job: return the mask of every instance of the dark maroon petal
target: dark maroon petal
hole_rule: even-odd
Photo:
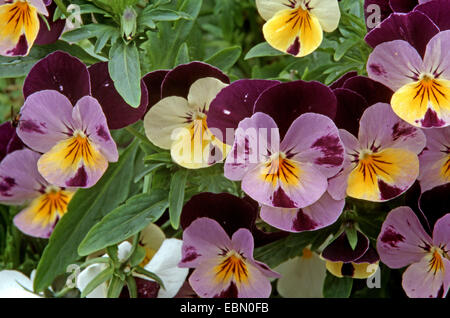
[[[178,96],[186,98],[188,94],[191,85],[200,78],[209,77],[214,77],[225,83],[230,83],[229,79],[222,71],[217,68],[205,63],[196,61],[187,64],[183,64],[176,67],[167,74],[162,84],[161,93],[161,97],[164,98],[170,96]]]
[[[411,11],[415,8],[414,7],[418,5],[418,0],[391,0],[389,1],[391,9],[395,12],[399,12],[406,13]]]
[[[53,21],[53,17],[56,7],[57,7],[55,3],[53,3],[47,8],[49,15],[46,19],[50,27],[50,31],[47,27],[47,24],[43,21],[43,17],[41,15],[39,18],[40,23],[39,32],[36,39],[34,43],[37,45],[44,45],[53,43],[57,41],[62,33],[65,26],[65,19],[58,19],[55,21]]]
[[[232,129],[236,129],[240,121],[247,117],[252,117],[254,105],[257,99],[262,92],[271,87],[280,83],[279,81],[265,80],[258,80],[242,79],[234,82],[222,90],[211,103],[207,118],[207,125],[209,129],[213,128],[221,131],[221,135],[217,135],[223,143],[225,138],[226,143],[231,145],[233,142],[233,136],[227,138],[227,128]]]
[[[375,12],[371,10],[368,10],[368,7],[372,5],[376,5],[380,8],[381,18],[380,16],[380,21],[382,21],[386,19],[392,12],[392,10],[389,4],[389,0],[365,0],[364,5],[364,12],[365,16],[366,26],[368,30],[369,30],[373,29],[367,25],[367,21],[371,20],[371,17]]]
[[[146,86],[143,80],[141,80],[141,102],[138,108],[134,108],[127,104],[114,87],[114,83],[109,74],[107,62],[100,62],[89,67],[89,72],[92,88],[92,96],[98,100],[106,117],[109,129],[119,129],[132,124],[140,120],[147,110],[148,100],[148,95]]]
[[[376,28],[371,31],[366,35],[365,40],[370,46],[374,48],[381,43],[397,40],[404,40],[408,42],[417,49],[418,53],[423,57],[425,53],[426,46],[431,38],[439,32],[439,29],[433,21],[424,14],[418,11],[414,11],[407,14],[395,13],[391,15]]]
[[[359,121],[361,117],[368,105],[365,99],[359,94],[353,91],[346,89],[339,88],[334,90],[337,100],[338,105],[337,110],[336,117],[334,122],[338,128],[346,130],[355,136],[359,135],[358,134],[359,128]]]
[[[308,82],[298,81],[283,83],[273,86],[267,89],[260,95],[255,104],[254,113],[259,112],[266,113],[274,119],[280,131],[280,137],[282,140],[293,121],[303,114],[310,112],[322,114],[334,119],[337,111],[337,101],[335,96],[330,88],[316,81]]]
[[[144,279],[136,277],[134,277],[136,283],[137,293],[137,298],[157,298],[158,293],[160,289],[160,285],[157,282]],[[128,286],[124,286],[120,295],[119,298],[131,298],[129,294]]]
[[[439,27],[440,31],[444,31],[450,29],[450,21],[449,17],[450,11],[450,0],[439,0],[437,1],[432,1],[419,5],[415,9],[415,11],[419,11],[424,13]]]
[[[238,290],[236,284],[232,281],[229,286],[218,294],[213,297],[214,298],[237,298],[238,296]]]
[[[83,96],[90,95],[91,87],[88,70],[83,62],[67,53],[60,51],[56,51],[41,60],[33,66],[25,80],[23,88],[23,93],[25,98],[37,91],[46,90],[55,90],[65,95],[70,100],[73,105]]]
[[[350,246],[346,233],[344,232],[336,239],[332,242],[324,249],[322,253],[322,257],[328,260],[333,262],[337,262],[341,261],[345,263],[354,261],[364,255],[368,249],[369,245],[369,240],[365,235],[358,231],[357,233],[358,241],[356,246],[354,250]]]
[[[368,263],[372,264],[375,263],[380,260],[379,256],[376,250],[376,249],[371,246],[369,246],[369,247],[363,256],[362,256],[356,260],[352,261],[357,264],[362,263]]]
[[[265,233],[256,228],[255,222],[258,214],[258,205],[254,202],[247,199],[242,199],[227,193],[216,194],[210,193],[202,193],[192,197],[183,208],[180,221],[181,227],[185,230],[196,218],[207,217],[213,219],[220,224],[230,237],[240,228],[248,228],[252,233],[255,240],[255,248],[269,243],[288,235],[284,232]]]
[[[161,89],[162,83],[165,77],[169,71],[167,70],[156,70],[158,71],[151,72],[147,74],[143,77],[143,80],[147,88],[148,92],[148,102],[147,111],[158,102],[161,100]]]
[[[329,86],[332,89],[342,88],[347,80],[353,77],[359,76],[357,75],[359,74],[355,71],[350,71],[343,75]]]
[[[384,85],[369,78],[364,76],[357,76],[347,80],[344,84],[344,88],[348,89],[355,92],[364,97],[369,107],[377,103],[386,103],[390,104],[391,99],[394,92],[389,88]]]
[[[435,224],[437,220],[444,216],[445,214],[450,213],[449,201],[450,187],[450,183],[449,183],[436,187],[421,194],[419,201],[419,207],[421,211],[425,216],[429,223],[430,229],[433,229]]]
[[[21,149],[25,146],[17,135],[15,127],[9,121],[0,125],[0,162],[7,154],[17,150]]]
[[[24,34],[23,33],[20,37],[18,42],[16,46],[10,50],[6,52],[6,55],[9,56],[23,56],[27,54],[28,50],[28,43]]]

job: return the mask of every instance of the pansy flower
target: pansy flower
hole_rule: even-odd
[[[26,276],[22,273],[14,270],[2,270],[0,273],[0,298],[40,298],[41,296],[37,294],[33,293],[33,283],[34,279],[35,271],[32,272],[30,278]]]
[[[44,90],[55,90],[67,97],[74,106],[79,99],[85,96],[90,95],[98,101],[106,117],[109,129],[119,129],[137,122],[145,114],[148,104],[148,94],[146,86],[143,80],[141,80],[141,102],[138,108],[134,108],[127,104],[117,91],[111,78],[108,71],[108,64],[105,62],[96,63],[87,68],[85,64],[77,58],[65,52],[60,51],[56,51],[43,58],[33,66],[24,81],[23,90],[24,97],[27,98],[34,93]]]
[[[59,187],[48,183],[39,173],[37,167],[37,163],[41,155],[28,149],[17,150],[7,155],[0,164],[0,200],[3,204],[24,205],[28,205],[14,217],[14,224],[23,232],[34,237],[49,238],[56,224],[64,215],[67,211],[67,207],[74,193],[74,189]]]
[[[316,50],[321,44],[323,37],[323,31],[328,32],[332,32],[337,28],[340,18],[340,12],[337,0],[256,0],[256,5],[259,13],[266,22],[263,27],[263,33],[266,40],[270,45],[276,49],[298,57],[306,56]]]
[[[419,211],[422,212],[416,215],[424,217],[420,220],[424,219],[426,220],[421,222],[430,234],[431,230],[434,226],[437,221],[449,212],[448,201],[448,195],[450,192],[450,183],[446,183],[446,184],[434,187],[420,194],[418,201]]]
[[[139,274],[133,272],[133,277],[136,282],[138,298],[171,298],[176,295],[185,281],[188,274],[188,270],[177,266],[181,258],[181,253],[182,241],[177,239],[166,239],[164,233],[155,224],[149,224],[141,233],[139,240],[139,245],[145,249],[145,257],[140,266],[146,270],[155,274],[162,280],[165,288],[162,288],[157,282]],[[94,278],[104,270],[106,265],[101,263],[89,265],[89,266],[80,273],[77,280],[77,287],[82,292]],[[105,282],[97,287],[85,297],[90,298],[107,298],[107,291],[109,282]],[[118,255],[119,261],[123,261],[129,256],[132,246],[130,242],[126,241],[118,245]],[[130,296],[126,286],[122,291],[120,298],[126,298]],[[106,254],[102,257],[108,257]]]
[[[188,69],[195,74],[198,65],[202,70],[206,67],[212,69],[211,74],[216,70],[210,66],[198,62],[179,66],[165,76],[161,89],[161,100],[151,107],[144,119],[144,126],[146,134],[150,141],[159,147],[165,149],[170,149],[172,158],[176,163],[186,168],[195,169],[206,167],[223,160],[228,151],[228,147],[215,137],[206,124],[210,103],[227,84],[220,79],[209,76],[194,79],[192,74],[185,79],[181,80],[181,76],[186,76]],[[167,97],[163,97],[169,94],[174,94]],[[180,77],[180,82],[175,80]]]
[[[216,220],[206,218],[198,218],[190,224],[188,228],[184,230],[183,235],[182,259],[178,266],[195,269],[189,279],[190,284],[194,290],[200,297],[207,298],[217,297],[238,298],[266,298],[270,296],[271,288],[269,277],[279,277],[279,275],[271,270],[264,264],[253,259],[254,240],[250,230],[243,228],[238,230],[230,237]]]
[[[335,276],[340,278],[345,277],[350,277],[358,279],[365,279],[375,274],[378,268],[379,261],[379,257],[375,249],[371,247],[368,239],[364,234],[357,230],[357,245],[352,249],[345,231],[341,234],[326,247],[324,249],[321,254],[321,257],[326,260],[326,267],[329,272]]]
[[[406,123],[396,116],[388,104],[378,103],[368,108],[364,113],[360,121],[359,133],[357,138],[345,130],[341,129],[340,134],[345,147],[345,160],[343,168],[338,175],[331,179],[328,191],[334,199],[343,198],[347,195],[354,198],[377,202],[382,202],[395,198],[411,187],[419,173],[419,164],[418,155],[425,146],[425,137],[421,130]]]
[[[34,93],[27,98],[21,110],[21,117],[17,133],[24,143],[32,149],[43,154],[39,159],[37,164],[40,174],[50,183],[62,187],[91,187],[97,182],[106,170],[109,162],[114,162],[118,160],[118,153],[116,145],[110,134],[105,116],[100,105],[96,99],[90,96],[81,97],[74,107],[67,97],[55,90],[45,90]]]
[[[370,78],[380,82],[389,87],[395,92],[391,101],[392,108],[399,117],[414,126],[423,128],[444,127],[450,125],[450,72],[449,57],[450,29],[439,33],[432,38],[426,46],[424,57],[420,56],[419,52],[406,41],[398,40],[382,43],[376,47],[369,57],[367,65],[367,70]]]
[[[325,261],[321,259],[319,255],[306,247],[302,250],[302,255],[292,258],[273,269],[282,275],[278,280],[276,286],[278,293],[285,298],[323,298],[323,293],[322,292],[326,275],[326,268]]]
[[[0,0],[0,55],[10,56],[27,55],[38,35],[40,26],[39,15],[40,14],[48,16],[46,5],[43,0]]]
[[[0,162],[8,154],[16,150],[22,149],[25,146],[17,135],[16,131],[16,127],[13,126],[10,121],[0,124]]]
[[[403,274],[402,285],[407,295],[412,298],[446,297],[450,284],[450,260],[449,256],[450,238],[450,214],[447,214],[438,220],[434,226],[432,237],[424,230],[417,217],[409,207],[400,207],[391,211],[384,222],[380,233],[377,240],[377,249],[382,262],[391,268],[400,268],[408,266],[406,270]]]
[[[424,130],[427,141],[426,147],[419,157],[420,169],[419,179],[422,191],[423,192],[433,188],[450,182],[450,127],[445,128]]]

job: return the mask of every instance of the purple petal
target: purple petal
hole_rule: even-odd
[[[144,76],[143,79],[148,91],[148,102],[147,111],[154,105],[161,100],[161,89],[162,83],[165,77],[169,71],[167,70],[158,70],[149,73]]]
[[[78,101],[73,110],[74,124],[83,127],[86,134],[92,142],[93,141],[97,149],[106,157],[109,162],[116,162],[118,159],[118,152],[117,147],[109,131],[105,116],[100,105],[96,99],[90,96],[85,96]]]
[[[299,162],[311,164],[327,178],[334,176],[341,170],[344,159],[344,148],[339,136],[338,129],[330,118],[322,115],[311,113],[306,113],[297,118],[292,124],[282,142],[280,148],[288,157]]]
[[[242,180],[247,172],[248,172],[270,155],[279,151],[279,138],[278,129],[275,123],[271,117],[263,113],[256,113],[250,118],[246,118],[240,122],[235,134],[235,140],[232,148],[226,160],[224,168],[224,176],[231,180]]]
[[[440,218],[436,223],[434,227],[433,234],[433,242],[435,246],[445,246],[450,247],[450,213],[447,213],[444,217]]]
[[[396,91],[405,85],[412,82],[422,70],[422,59],[419,53],[408,42],[401,40],[394,40],[394,41],[382,43],[376,47],[369,57],[367,65],[367,71],[370,78],[383,84],[394,91]]]
[[[433,21],[424,14],[418,11],[414,11],[407,14],[397,13],[392,14],[386,20],[381,23],[379,27],[374,29],[366,35],[365,40],[370,46],[374,48],[381,43],[397,40],[403,40],[409,42],[419,53],[423,57],[425,53],[426,45],[432,37],[440,31]]]
[[[53,43],[57,41],[62,33],[65,26],[65,19],[58,19],[55,21],[53,21],[53,17],[55,10],[57,7],[55,3],[53,3],[47,7],[48,13],[49,11],[49,16],[45,18],[50,27],[50,31],[47,27],[47,24],[43,20],[43,16],[39,17],[40,26],[39,28],[39,32],[35,41],[35,45],[44,45]]]
[[[423,257],[432,244],[432,240],[429,235],[425,232],[419,220],[412,210],[408,207],[400,207],[391,211],[384,222],[380,233],[377,240],[377,250],[383,263],[392,268],[400,268],[408,265],[412,263],[419,262]]]
[[[190,86],[200,78],[209,77],[214,77],[225,83],[229,83],[229,79],[222,71],[217,68],[205,63],[196,61],[190,63],[177,66],[166,75],[161,87],[161,98],[172,96],[177,96],[187,98],[189,92]]]
[[[352,249],[348,240],[346,233],[344,232],[337,238],[328,245],[322,252],[321,256],[327,260],[333,262],[342,262],[346,263],[354,261],[358,259],[365,254],[369,247],[369,240],[365,235],[358,231],[357,233],[358,241],[355,249]]]
[[[207,125],[209,129],[213,128],[218,129],[222,132],[219,136],[226,136],[225,140],[227,144],[232,145],[234,140],[234,134],[227,134],[227,131],[236,129],[240,121],[247,117],[251,117],[253,113],[254,104],[261,93],[268,88],[280,83],[279,81],[265,80],[258,80],[242,79],[234,82],[222,90],[211,103],[208,113],[207,120]]]
[[[392,110],[391,106],[387,104],[379,103],[368,108],[364,113],[360,121],[359,140],[362,147],[376,151],[388,148],[400,148],[408,150],[414,153],[419,154],[424,148],[426,144],[426,138],[422,130],[411,125],[400,119]]]
[[[308,112],[312,112],[322,114],[334,119],[336,114],[337,102],[336,98],[331,89],[324,85],[318,82],[306,82],[301,80],[287,83],[282,83],[269,88],[260,95],[255,104],[254,113],[258,112],[262,112],[267,114],[273,118],[280,130],[280,136],[282,139],[294,120],[301,115]]]
[[[110,129],[119,129],[135,123],[142,118],[147,110],[148,100],[148,95],[145,83],[141,79],[141,102],[138,108],[134,108],[127,104],[116,90],[108,71],[108,67],[106,62],[100,62],[89,67],[89,72],[92,88],[92,96],[98,100],[104,112]]]
[[[420,262],[413,264],[407,268],[403,275],[402,286],[409,298],[427,298],[446,297],[450,283],[450,261],[446,259],[443,260],[445,272],[441,271],[435,276],[434,272],[429,270],[429,259],[423,258]]]
[[[16,150],[23,149],[24,145],[18,136],[17,137],[16,128],[11,124],[10,120],[0,125],[0,163],[6,155]]]
[[[347,89],[338,88],[333,91],[335,94],[338,102],[336,117],[334,121],[337,127],[346,130],[354,135],[358,135],[359,125],[359,121],[364,111],[368,106],[366,100],[359,94]],[[349,114],[353,114],[350,117]]]
[[[35,150],[43,153],[49,150],[60,141],[66,139],[71,132],[72,122],[72,105],[67,97],[56,91],[52,90],[45,90],[34,93],[27,98],[21,110],[21,116],[19,126],[17,130],[18,135],[26,145]]]
[[[428,73],[434,74],[438,78],[446,79],[450,79],[450,30],[446,30],[439,33],[432,38],[427,45],[425,56],[423,62],[425,68]],[[445,112],[443,108],[442,112],[445,117]]]
[[[345,204],[345,200],[336,201],[326,192],[318,201],[311,205],[301,209],[287,209],[275,208],[267,206],[262,206],[261,211],[261,218],[269,224],[277,228],[290,232],[299,232],[316,230],[332,224],[336,221],[342,212]]]
[[[59,51],[52,53],[34,65],[31,69],[25,80],[23,88],[23,93],[25,98],[36,92],[44,90],[55,90],[65,95],[70,100],[73,105],[83,96],[90,95],[91,89],[89,74],[87,68],[79,59],[72,56],[67,53]]]
[[[450,29],[450,21],[448,18],[448,12],[450,12],[450,0],[440,0],[438,1],[429,1],[425,3],[420,4],[413,10],[422,12],[426,14],[439,28],[442,31]]]
[[[39,173],[37,167],[37,162],[40,156],[40,154],[28,149],[21,149],[13,152],[7,155],[0,164],[0,201],[4,203],[13,204],[22,204],[39,196],[48,184]]]
[[[183,234],[182,261],[179,263],[179,267],[197,267],[203,262],[216,257],[223,249],[230,250],[232,249],[232,244],[231,240],[227,234],[217,221],[209,218],[202,217],[194,220],[184,231]]]
[[[357,76],[349,79],[345,82],[343,88],[348,89],[358,94],[363,97],[366,101],[368,106],[381,102],[382,103],[390,103],[392,96],[394,92],[389,88],[382,84],[367,77],[363,76]]]

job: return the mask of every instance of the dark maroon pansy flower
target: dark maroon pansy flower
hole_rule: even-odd
[[[251,232],[255,240],[255,247],[262,246],[288,235],[284,232],[280,232],[266,233],[258,229],[255,224],[258,214],[258,207],[257,203],[248,198],[242,199],[227,193],[213,194],[215,193],[202,193],[192,197],[183,208],[180,221],[181,226],[184,230],[195,220],[199,218],[206,217],[217,221],[230,236],[240,228],[246,228]]]
[[[98,100],[107,118],[108,126],[111,129],[119,129],[135,123],[143,117],[147,109],[148,101],[148,93],[147,88],[143,80],[141,80],[141,102],[138,108],[134,108],[127,104],[114,87],[114,83],[109,74],[107,62],[101,62],[93,65],[88,68],[92,89],[92,96]]]
[[[342,262],[346,263],[355,261],[361,257],[365,254],[369,247],[369,241],[367,237],[363,234],[357,230],[357,236],[358,240],[355,249],[352,248],[347,237],[346,231],[344,232],[338,237],[329,244],[323,251],[321,255],[325,259],[332,262]]]
[[[109,129],[119,129],[132,124],[139,120],[145,113],[148,103],[148,93],[144,81],[141,81],[141,103],[138,108],[134,108],[127,104],[116,90],[108,72],[107,63],[98,63],[93,65],[88,69],[83,62],[67,53],[60,51],[56,51],[41,60],[33,66],[25,80],[23,88],[23,93],[25,98],[36,92],[44,90],[55,90],[66,96],[74,106],[79,99],[85,96],[90,95],[96,98],[100,103],[107,120]]]
[[[38,45],[44,45],[53,43],[57,41],[62,33],[64,29],[65,25],[65,19],[58,19],[55,21],[53,21],[54,14],[57,6],[54,2],[50,1],[49,0],[46,4],[49,15],[44,18],[48,21],[46,23],[43,16],[39,17],[40,26],[39,28],[39,32],[36,39],[34,43]],[[50,28],[49,30],[47,26],[47,23]]]
[[[428,230],[431,234],[431,229],[433,229],[435,224],[437,220],[441,218],[448,213],[450,213],[449,201],[450,187],[450,183],[448,183],[443,185],[435,187],[430,190],[426,191],[422,193],[419,199],[419,208],[426,218],[428,222],[428,227],[424,226],[424,229]]]
[[[143,78],[143,80],[149,93],[149,98],[148,102],[147,111],[154,105],[161,100],[161,86],[163,81],[169,70],[159,70],[148,73]]]
[[[364,12],[365,16],[366,26],[369,31],[375,28],[375,26],[368,23],[373,23],[373,15],[379,12],[380,16],[380,22],[381,22],[388,18],[392,13],[397,12],[406,13],[412,11],[418,4],[418,0],[365,0],[364,5]],[[380,9],[374,9],[376,5]]]
[[[10,121],[0,124],[0,161],[2,161],[5,156],[13,151],[18,150],[24,148],[24,144],[17,135],[16,128],[12,125]]]
[[[419,11],[425,14],[436,24],[440,31],[444,31],[450,29],[450,21],[449,17],[450,7],[450,0],[434,0],[419,4],[413,11]],[[423,2],[425,1],[420,1]]]
[[[280,83],[280,81],[252,79],[242,79],[234,82],[222,90],[211,103],[208,114],[207,121],[207,127],[217,129],[222,132],[218,136],[224,137],[220,140],[232,146],[234,139],[234,135],[230,136],[227,136],[227,129],[235,130],[242,119],[252,116],[255,102],[262,92],[271,87]]]

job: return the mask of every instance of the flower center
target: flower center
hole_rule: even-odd
[[[429,271],[433,271],[434,276],[435,275],[439,272],[444,270],[444,266],[443,257],[444,253],[441,249],[437,247],[433,247],[429,254],[431,258],[429,262]]]
[[[213,269],[216,274],[216,279],[219,281],[226,282],[231,279],[238,283],[246,282],[248,278],[248,271],[247,266],[245,263],[245,258],[239,254],[234,251],[230,251],[225,255],[225,259],[217,266]]]
[[[67,207],[73,195],[73,193],[62,189],[56,186],[49,185],[45,190],[45,193],[36,199],[32,205],[31,209],[34,209],[36,217],[35,218],[45,225],[50,223],[54,223],[58,219],[62,217],[67,211]]]
[[[285,154],[281,152],[272,155],[269,159],[264,165],[262,169],[262,176],[263,180],[273,183],[274,188],[277,184],[279,180],[280,181],[287,185],[294,185],[298,184],[299,180],[300,173],[300,169],[297,163],[293,160],[287,159]]]

